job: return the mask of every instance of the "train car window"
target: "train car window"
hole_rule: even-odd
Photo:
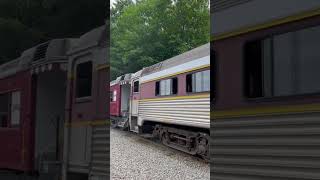
[[[134,83],[133,92],[139,92],[139,81],[135,81]]]
[[[156,96],[160,95],[160,81],[156,82],[155,94]]]
[[[320,67],[320,51],[317,50],[320,44],[320,26],[317,26],[292,32],[282,34],[251,42],[246,43],[244,49],[245,95],[249,98],[286,96],[316,93],[320,93],[320,72],[317,67]]]
[[[113,95],[113,91],[108,92],[110,93],[110,102],[114,102]]]
[[[205,92],[210,91],[210,70],[207,70],[203,71],[190,74],[189,73],[186,77],[186,91],[189,92]]]
[[[117,100],[117,91],[113,91],[113,95],[111,96],[114,98],[112,98],[114,102]]]
[[[9,117],[9,112],[10,102],[9,97],[10,99],[10,94],[8,93],[4,94],[0,94],[0,128],[8,127]]]
[[[177,78],[173,78],[172,81],[172,94],[177,94],[178,90],[178,79]]]
[[[216,53],[213,49],[213,47],[214,46],[210,45],[210,63],[212,64],[213,70],[213,74],[211,71],[210,77],[214,77],[213,78],[210,85],[211,90],[211,94],[210,95],[211,101],[215,98],[216,94],[216,80],[217,76],[216,78],[217,72],[216,74],[217,69],[216,58]]]
[[[79,98],[83,97],[87,97],[91,96],[92,80],[92,62],[90,61],[82,63],[78,65],[77,64],[77,68],[76,73],[77,73],[76,80],[76,97]]]
[[[163,80],[156,82],[156,88],[155,93],[156,91],[156,96],[160,95],[161,96],[173,95],[177,94],[178,90],[178,80],[176,77],[174,78]]]
[[[19,126],[20,122],[20,91],[14,91],[16,92],[12,92],[11,97],[11,126]]]
[[[260,40],[256,40],[258,41],[248,42],[245,46],[245,60],[244,64],[245,70],[244,69],[245,75],[244,73],[245,79],[245,95],[250,98],[261,97],[263,93],[262,88],[262,59],[262,51],[261,46],[262,48],[262,43]]]

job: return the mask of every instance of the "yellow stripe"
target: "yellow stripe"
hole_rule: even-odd
[[[142,82],[141,83],[141,84],[149,82],[154,81],[168,77],[169,77],[185,73],[197,70],[204,68],[210,67],[210,64],[206,64],[208,65],[205,65],[194,68],[188,70],[182,71],[175,73],[163,76],[149,80]]]
[[[320,15],[320,8],[318,8],[313,10],[300,13],[290,16],[272,21],[254,26],[242,28],[241,29],[230,32],[220,34],[220,35],[215,36],[211,36],[211,41],[214,41],[223,39],[239,35],[255,31],[272,27],[273,26],[279,25],[291,22],[300,20],[311,17],[315,16]]]
[[[109,68],[111,66],[107,64],[101,64],[97,66],[96,69],[96,70],[100,70]]]
[[[164,98],[166,97],[160,98],[152,98],[139,100],[140,102],[151,101],[159,101],[172,100],[187,99],[191,99],[206,98],[210,97],[210,94],[208,93],[200,95],[196,95],[182,96],[170,97]]]
[[[76,127],[91,126],[106,125],[110,125],[110,121],[108,120],[97,120],[95,121],[83,121],[79,122],[65,123],[65,127]]]
[[[280,106],[266,107],[248,108],[244,108],[233,110],[215,110],[211,112],[211,117],[214,119],[238,118],[244,117],[259,116],[282,115],[295,114],[305,113],[320,112],[320,104],[307,104],[305,105],[296,105]]]
[[[74,79],[74,75],[72,73],[68,73],[67,79],[68,78],[70,80]]]

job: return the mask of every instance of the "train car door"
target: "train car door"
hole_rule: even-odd
[[[131,94],[130,103],[130,117],[129,119],[130,131],[138,132],[138,109],[140,97],[140,83],[139,78],[137,78],[132,80]]]
[[[73,61],[71,66],[72,80],[70,83],[68,102],[69,114],[68,120],[69,134],[70,143],[69,141],[68,160],[68,171],[72,173],[78,173],[86,177],[89,171],[91,143],[91,128],[90,124],[93,119],[95,114],[96,108],[94,101],[95,93],[93,89],[93,73],[94,65],[92,60],[93,58],[91,53],[81,56],[76,57]]]

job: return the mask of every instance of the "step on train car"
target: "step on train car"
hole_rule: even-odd
[[[159,138],[164,144],[171,147],[195,155],[199,155],[209,160],[209,144],[210,112],[210,45],[207,44],[182,54],[149,67],[144,68],[136,73],[132,74],[128,87],[130,87],[130,94],[128,103],[123,106],[128,107],[129,104],[128,122],[129,130],[138,133],[147,133]],[[117,96],[119,93],[119,83],[123,82],[127,75],[118,78],[110,84],[114,101],[123,101],[116,98],[121,98],[124,96]],[[117,109],[118,104],[110,102],[110,111]],[[126,94],[125,98],[129,97]]]
[[[88,176],[100,177],[108,173],[107,166],[107,131],[108,101],[108,95],[105,91],[105,84],[108,80],[108,71],[106,49],[106,27],[103,26],[92,31],[79,38],[71,39],[54,39],[24,51],[20,57],[7,63],[0,65],[0,141],[1,145],[0,152],[0,172],[7,171],[15,173],[21,173],[24,177],[28,175],[47,180],[55,180],[61,177],[63,167],[65,175],[81,171],[75,167],[82,167],[81,172]]]
[[[215,84],[216,90],[213,102],[211,142],[212,176],[219,180],[242,179],[320,179],[320,95],[320,53],[319,49],[320,43],[320,1],[283,0],[279,1],[249,0],[212,0],[211,8],[213,51],[214,56]]]

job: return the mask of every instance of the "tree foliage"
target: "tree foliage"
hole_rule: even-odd
[[[209,4],[208,0],[137,0],[135,4],[132,0],[119,0],[114,6],[111,11],[111,74],[113,79],[120,75],[131,72],[135,72],[144,67],[149,66],[177,55],[201,45],[209,42]]]
[[[98,26],[103,25],[106,19],[109,6],[108,1],[102,0],[21,0],[0,0],[0,64],[18,57],[22,52],[24,50],[34,46],[42,42],[55,38],[78,37],[82,34]]]

